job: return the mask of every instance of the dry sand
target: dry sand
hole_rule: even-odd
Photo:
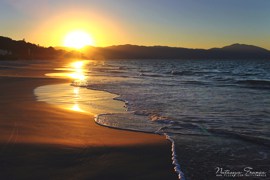
[[[164,137],[152,134],[140,133],[121,130],[117,130],[99,126],[94,121],[94,117],[84,114],[61,109],[43,102],[37,102],[33,94],[33,88],[43,85],[57,83],[61,83],[65,80],[42,78],[38,75],[34,78],[32,73],[31,77],[0,77],[0,179],[94,179],[163,179],[177,179],[177,176],[173,170],[171,159],[171,145]]]

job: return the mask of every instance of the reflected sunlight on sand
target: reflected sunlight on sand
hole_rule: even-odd
[[[62,108],[74,111],[92,114],[95,115],[105,113],[122,113],[126,112],[124,107],[125,103],[121,101],[114,100],[112,99],[118,96],[107,92],[88,89],[84,87],[77,87],[87,84],[88,79],[86,73],[87,73],[86,64],[92,61],[84,60],[82,61],[77,61],[73,62],[62,68],[56,68],[60,72],[45,74],[50,77],[55,77],[70,78],[72,81],[72,85],[68,84],[64,84],[48,85],[39,87],[34,90],[34,92],[37,97],[38,101],[44,101],[50,104],[57,105]],[[72,86],[77,85],[79,86]]]

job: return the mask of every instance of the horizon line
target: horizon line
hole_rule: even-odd
[[[120,46],[130,46],[147,47],[160,47],[175,48],[179,48],[195,50],[205,50],[218,49],[222,49],[222,48],[231,46],[236,45],[250,46],[267,50],[268,51],[270,51],[270,49],[269,49],[259,46],[251,44],[238,43],[234,43],[227,45],[219,47],[203,48],[192,48],[180,46],[176,46],[162,45],[146,45],[130,44],[129,43],[125,44],[110,45],[106,46],[99,46],[87,45],[80,49],[84,49],[89,47],[94,48],[104,48]],[[78,49],[70,47],[60,46],[50,46],[48,47],[58,48],[62,48],[69,49],[78,50]]]
[[[196,50],[208,50],[218,48],[222,48],[234,45],[240,45],[251,46],[264,49],[268,51],[270,51],[270,49],[256,45],[252,44],[238,43],[233,43],[228,45],[222,46],[217,46],[209,48],[195,48],[180,46],[161,45],[142,45],[126,43],[124,44],[120,44],[104,46],[99,46],[87,45],[80,49],[84,49],[88,47],[99,48],[104,48],[116,46],[131,46],[148,47],[160,47],[177,48],[191,49]],[[26,43],[30,43],[41,47],[47,48],[51,47],[56,48],[68,49],[75,50],[81,50],[79,49],[69,47],[61,46],[53,46],[51,45],[47,46],[41,45],[41,46],[37,43],[31,42],[29,42],[24,39],[16,40],[10,37],[0,35],[0,37],[7,38],[8,38],[15,41],[25,41]]]

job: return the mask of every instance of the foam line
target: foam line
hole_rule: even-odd
[[[164,134],[167,140],[169,140],[171,142],[172,146],[171,151],[172,149],[172,164],[173,162],[175,172],[178,174],[178,178],[181,180],[185,180],[184,174],[181,170],[180,168],[180,164],[178,163],[177,156],[175,148],[175,143],[173,139],[171,138],[169,134],[165,133]]]
[[[171,143],[172,159],[172,164],[174,165],[174,169],[178,176],[179,180],[185,180],[184,175],[180,168],[180,164],[178,163],[177,156],[175,148],[175,143],[173,139],[172,139],[168,133],[161,133],[155,132],[156,134],[163,135],[167,138],[166,139],[170,141]],[[105,115],[111,115],[108,113],[106,114],[100,114],[95,116],[95,122],[100,125],[103,126],[115,129],[128,130],[137,132],[141,132],[152,133],[154,132],[141,131],[134,129],[127,128],[125,129],[123,128],[113,127],[103,124],[102,123],[98,121],[99,117]]]

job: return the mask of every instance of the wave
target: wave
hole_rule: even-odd
[[[153,71],[149,70],[138,70],[138,72],[143,73],[149,73]]]
[[[148,116],[152,113],[150,112],[145,110],[141,110],[139,111],[134,111],[135,116],[136,115],[143,116]]]
[[[134,116],[135,115],[148,117],[149,120],[153,122],[156,122],[162,124],[174,124],[177,123],[170,118],[165,116],[163,116],[161,115],[154,112],[152,112],[144,110],[137,111],[139,110],[133,112]]]
[[[241,80],[237,82],[240,83],[245,84],[256,85],[270,85],[270,80]]]
[[[165,136],[167,140],[171,142],[172,160],[172,164],[174,165],[174,169],[177,174],[179,179],[181,180],[185,180],[184,173],[181,171],[180,164],[178,163],[176,151],[175,145],[176,146],[174,141],[172,137],[167,133],[161,133],[157,131],[156,132],[144,130],[140,130],[136,128],[126,127],[128,128],[121,128],[116,125],[113,125],[105,122],[101,117],[109,115],[114,115],[112,114],[106,113],[108,114],[100,114],[95,116],[95,122],[99,125],[106,127],[112,128],[115,129],[126,130],[138,132],[151,133],[160,134],[158,135],[163,135]]]
[[[88,87],[89,85],[88,81],[77,80],[73,80],[75,81],[72,81],[71,86],[80,87]]]
[[[236,84],[245,85],[245,86],[250,88],[265,89],[270,89],[270,80],[240,80],[236,82],[238,83]]]
[[[168,76],[160,74],[150,73],[140,73],[139,76],[152,77],[166,77]]]
[[[231,131],[220,129],[208,129],[208,132],[212,133],[216,135],[226,136],[240,139],[241,140],[249,142],[256,144],[265,146],[270,147],[270,139],[267,139],[262,137],[256,136],[252,136]]]
[[[183,81],[182,84],[196,85],[210,85],[209,82],[198,81],[194,80],[191,80],[187,81]]]
[[[218,82],[229,82],[234,83],[235,79],[231,77],[226,77],[222,76],[216,77],[218,76],[214,76],[210,78]]]
[[[180,165],[178,162],[177,157],[175,146],[175,142],[174,141],[170,136],[169,134],[165,133],[164,134],[166,138],[166,139],[170,141],[172,145],[171,152],[172,150],[172,160],[174,167],[174,169],[177,174],[179,179],[181,180],[185,180],[184,174],[181,170]]]
[[[125,71],[117,70],[110,70],[105,72],[110,73],[117,73],[115,74],[119,73],[117,74],[121,73],[125,73]]]
[[[135,69],[130,67],[124,66],[119,66],[118,69],[120,70],[124,70]]]
[[[235,75],[244,77],[249,76],[256,76],[261,74],[259,73],[241,73],[237,74],[237,72]]]
[[[194,72],[192,71],[174,71],[174,70],[170,72],[170,74],[175,75],[194,75]]]
[[[14,69],[19,67],[21,66],[16,66],[2,65],[0,62],[0,69]]]
[[[173,70],[169,72],[170,74],[174,75],[189,76],[195,75],[210,74],[225,73],[227,72],[222,72],[218,70],[213,70],[203,71],[185,70],[181,71]]]

